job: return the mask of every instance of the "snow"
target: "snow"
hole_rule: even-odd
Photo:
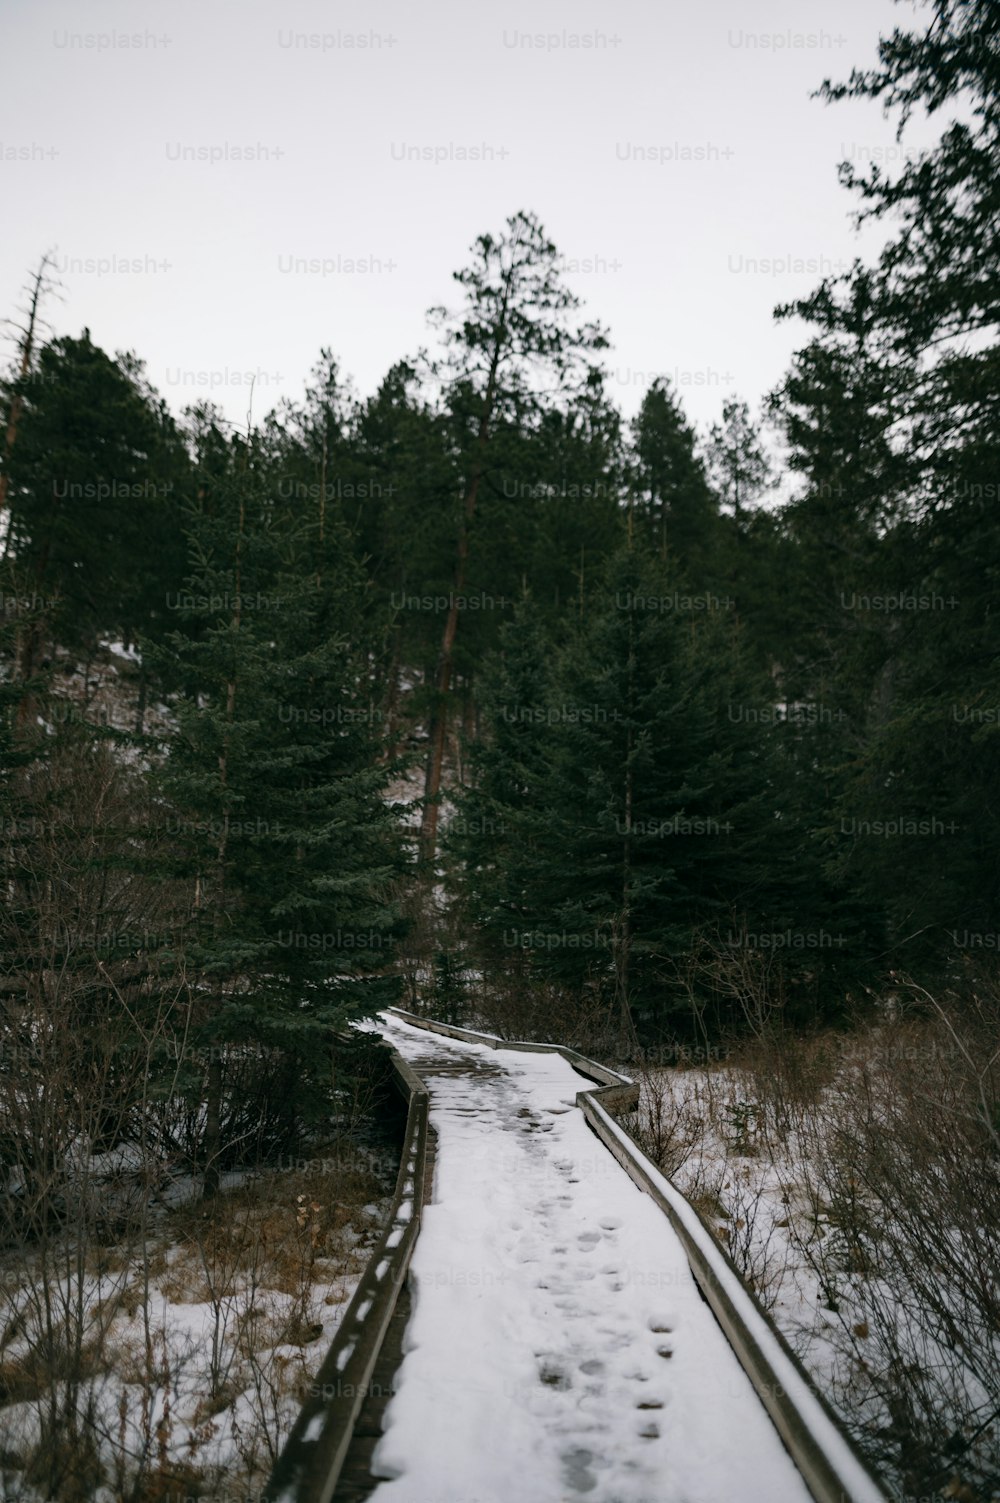
[[[724,1262],[715,1259],[711,1236],[693,1209],[667,1178],[649,1166],[650,1179],[659,1193],[665,1198],[693,1241],[712,1258],[719,1282],[766,1358],[783,1392],[789,1396],[799,1413],[808,1419],[810,1432],[820,1441],[825,1455],[833,1462],[839,1475],[849,1488],[852,1503],[882,1503],[884,1494],[873,1482],[844,1439],[817,1403],[810,1385],[787,1356],[740,1279]],[[595,1109],[605,1125],[625,1147],[633,1148],[632,1140],[599,1104],[594,1103]]]
[[[120,1454],[137,1459],[162,1441],[172,1463],[196,1469],[204,1496],[222,1497],[227,1479],[241,1497],[254,1495],[270,1464],[263,1434],[287,1436],[301,1404],[301,1385],[315,1374],[363,1276],[376,1228],[364,1220],[359,1227],[342,1226],[323,1257],[317,1257],[307,1295],[306,1318],[322,1326],[323,1338],[306,1346],[279,1340],[297,1312],[300,1296],[268,1283],[267,1264],[258,1271],[259,1285],[248,1271],[225,1282],[217,1310],[204,1294],[204,1283],[188,1245],[151,1246],[152,1260],[159,1270],[151,1276],[149,1318],[156,1360],[147,1393],[143,1393],[144,1329],[138,1292],[143,1278],[142,1264],[132,1258],[116,1274],[83,1274],[79,1286],[64,1277],[53,1285],[56,1308],[71,1308],[77,1296],[88,1309],[90,1328],[107,1319],[109,1366],[89,1378],[103,1461],[110,1478]],[[38,1441],[39,1400],[4,1407],[2,1428],[12,1447],[23,1453]],[[244,1319],[253,1310],[257,1314],[255,1360],[263,1375],[266,1411],[257,1395],[241,1332]],[[33,1263],[24,1268],[24,1292],[8,1287],[6,1314],[40,1297]],[[208,1408],[213,1337],[228,1399]],[[5,1357],[16,1362],[27,1353],[30,1336],[9,1331]],[[92,1164],[106,1172],[132,1166],[128,1154],[93,1155]],[[111,1482],[94,1491],[95,1503],[112,1503]],[[18,1495],[28,1500],[38,1496],[18,1477]],[[121,1300],[127,1286],[133,1289],[135,1304]],[[248,1177],[235,1171],[225,1177],[232,1184]],[[353,1343],[341,1354],[343,1366],[353,1350]],[[381,1211],[374,1201],[361,1214]],[[165,1403],[164,1383],[170,1387],[169,1410]]]
[[[386,1017],[382,1028],[391,1042],[427,1081],[438,1142],[434,1200],[425,1210],[411,1266],[415,1304],[373,1469],[381,1479],[371,1503],[407,1503],[448,1498],[470,1503],[551,1503],[580,1493],[595,1503],[800,1503],[810,1495],[697,1287],[680,1243],[660,1209],[637,1188],[590,1131],[575,1104],[576,1092],[589,1086],[561,1056],[501,1050],[440,1038]],[[463,1063],[471,1073],[434,1073]]]
[[[887,1324],[895,1321],[901,1349],[913,1351],[924,1373],[936,1369],[938,1391],[954,1400],[949,1416],[958,1431],[967,1413],[987,1404],[972,1375],[945,1346],[934,1348],[919,1301],[905,1298],[907,1274],[889,1261],[882,1265],[890,1280],[854,1268],[839,1234],[837,1209],[830,1201],[823,1160],[826,1135],[849,1121],[856,1069],[880,1047],[877,1033],[839,1041],[834,1072],[811,1096],[779,1114],[753,1068],[736,1064],[724,1067],[654,1070],[644,1079],[644,1112],[648,1131],[664,1101],[661,1120],[678,1126],[666,1148],[673,1186],[703,1206],[757,1288],[773,1320],[803,1364],[813,1390],[824,1396],[844,1425],[874,1457],[892,1497],[909,1494],[899,1447],[891,1444],[894,1422],[884,1380],[885,1351],[871,1317],[873,1305]],[[872,1490],[857,1483],[858,1497],[870,1497]],[[961,1303],[956,1300],[955,1319],[962,1323]]]
[[[121,657],[132,663],[141,664],[142,660],[141,654],[135,646],[126,646],[122,641],[108,641],[102,640],[100,644],[116,657]]]

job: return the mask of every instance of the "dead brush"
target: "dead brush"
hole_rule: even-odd
[[[343,1229],[364,1222],[363,1207],[380,1201],[385,1187],[371,1168],[350,1165],[331,1174],[322,1168],[293,1172],[277,1170],[261,1172],[248,1184],[217,1196],[211,1203],[193,1202],[175,1212],[167,1228],[183,1249],[159,1280],[161,1289],[170,1298],[194,1304],[211,1298],[210,1285],[217,1295],[235,1296],[242,1286],[242,1277],[255,1269],[266,1287],[292,1295],[301,1289],[304,1267],[326,1257],[343,1258]]]
[[[764,1309],[770,1310],[779,1298],[790,1257],[789,1245],[774,1235],[774,1219],[770,1206],[770,1198],[762,1174],[754,1173],[751,1165],[745,1164],[734,1172],[726,1186],[725,1243],[732,1259],[750,1289]]]
[[[704,1132],[704,1118],[683,1089],[676,1089],[671,1072],[642,1066],[639,1072],[640,1104],[633,1134],[641,1149],[668,1178],[674,1178],[687,1162]]]
[[[745,1095],[757,1107],[758,1119],[755,1131],[761,1145],[772,1141],[779,1149],[819,1106],[823,1094],[835,1079],[845,1042],[830,1030],[802,1036],[775,1029],[768,1029],[733,1044],[730,1057],[732,1069],[746,1082]]]
[[[1000,983],[979,977],[960,993],[935,997],[924,988],[896,977],[894,1009],[853,1034],[843,1050],[841,1070],[798,1137],[798,1177],[814,1207],[815,1228],[800,1240],[801,1253],[838,1323],[834,1329],[842,1372],[865,1378],[842,1386],[841,1407],[872,1460],[902,1482],[905,1494],[937,1495],[958,1470],[976,1496],[989,1497],[1000,1467],[1000,1297],[995,1270],[1000,1264],[1000,1160],[995,1124],[1000,1091]]]

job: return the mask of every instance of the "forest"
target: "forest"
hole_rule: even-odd
[[[29,1299],[3,1282],[11,1321],[0,1344],[0,1401],[36,1404],[35,1443],[2,1454],[44,1498],[91,1498],[110,1464],[97,1442],[93,1348],[103,1329],[87,1281],[108,1237],[144,1249],[163,1175],[184,1179],[197,1218],[246,1172],[313,1163],[325,1144],[351,1142],[359,1205],[377,1198],[384,1148],[377,1065],[364,1025],[390,1003],[511,1037],[566,1042],[640,1071],[766,1054],[772,1083],[787,1061],[905,1027],[909,1105],[933,1092],[956,1151],[954,1183],[927,1170],[928,1194],[955,1195],[988,1269],[998,1188],[1000,970],[1000,344],[1000,21],[990,0],[939,1],[932,23],[884,40],[877,65],[821,92],[882,102],[903,131],[915,110],[958,112],[934,145],[887,173],[879,164],[844,164],[840,176],[860,221],[882,222],[887,245],[775,314],[808,330],[785,376],[759,411],[727,391],[712,426],[695,429],[676,380],[653,378],[629,421],[609,389],[610,336],[575,298],[539,214],[522,208],[477,236],[447,304],[429,311],[426,347],[402,353],[371,396],[359,396],[333,349],[321,347],[304,396],[262,412],[250,381],[245,424],[234,427],[208,399],[173,413],[135,355],[51,327],[62,314],[52,253],[30,268],[0,398],[0,1244],[32,1268]],[[982,1358],[955,1434],[941,1432],[936,1394],[892,1378],[893,1423],[867,1433],[873,1455],[925,1489],[987,1438],[976,1487],[996,1479],[1000,1314],[995,1281],[985,1276],[951,1347]],[[118,1497],[148,1498],[164,1439],[154,1424],[121,1450]],[[299,1255],[315,1256],[321,1211],[303,1189]],[[278,1449],[278,1423],[247,1464],[252,1477]],[[145,1337],[147,1391],[161,1381],[152,1327]],[[26,1320],[37,1329],[31,1362],[14,1350]]]

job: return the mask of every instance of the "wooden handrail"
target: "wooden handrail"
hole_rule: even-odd
[[[353,1434],[407,1271],[419,1229],[427,1162],[429,1094],[425,1085],[396,1051],[391,1049],[394,1084],[409,1104],[403,1150],[387,1226],[367,1265],[323,1363],[309,1386],[301,1411],[270,1476],[260,1503],[331,1503]]]

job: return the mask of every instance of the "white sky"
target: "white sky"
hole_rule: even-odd
[[[836,182],[841,157],[896,151],[892,127],[869,102],[826,106],[808,94],[823,79],[874,63],[878,32],[912,23],[913,5],[879,0],[714,0],[681,6],[676,0],[548,0],[497,6],[450,0],[366,5],[272,0],[1,0],[0,39],[5,60],[0,130],[4,234],[0,243],[0,312],[13,312],[27,270],[55,245],[65,301],[48,307],[56,331],[77,334],[84,325],[107,350],[133,348],[174,410],[210,393],[234,421],[246,414],[248,372],[257,372],[256,416],[282,396],[297,398],[321,346],[330,345],[363,394],[372,391],[389,365],[426,342],[425,308],[453,298],[450,272],[465,263],[470,242],[520,208],[535,210],[562,253],[581,268],[568,279],[612,335],[610,390],[629,414],[656,373],[674,376],[692,418],[705,425],[735,391],[754,402],[779,379],[804,329],[772,322],[773,304],[810,290],[821,272],[878,243],[851,230],[852,197]],[[184,148],[221,151],[262,147],[255,160],[176,160]],[[812,260],[812,271],[748,270],[751,258]],[[451,161],[397,160],[407,147],[451,152]],[[493,160],[455,161],[460,149],[487,147]],[[289,271],[292,260],[327,261],[327,271]],[[86,269],[117,258],[141,270]],[[523,46],[524,34],[554,37],[555,45]]]

